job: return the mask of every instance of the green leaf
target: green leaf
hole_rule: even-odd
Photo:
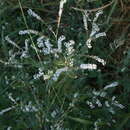
[[[85,125],[89,125],[93,124],[93,122],[88,120],[83,119],[75,117],[68,116],[68,118],[72,120],[80,123]]]

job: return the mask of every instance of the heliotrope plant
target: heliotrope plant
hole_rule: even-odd
[[[0,115],[3,115],[7,112],[13,110],[19,111],[26,115],[28,113],[36,113],[32,116],[35,116],[40,128],[48,128],[52,130],[55,129],[59,130],[66,129],[70,129],[68,124],[74,121],[87,125],[86,127],[91,126],[91,128],[97,130],[101,127],[113,127],[116,122],[116,113],[125,108],[122,104],[119,103],[116,96],[109,94],[110,89],[119,85],[117,81],[110,84],[99,90],[94,89],[90,87],[89,89],[85,89],[85,91],[69,91],[65,90],[69,93],[61,93],[62,96],[60,96],[60,91],[56,92],[58,87],[56,86],[69,82],[69,78],[73,80],[72,84],[67,85],[69,86],[73,86],[73,83],[79,79],[79,73],[85,77],[89,76],[89,72],[93,72],[98,73],[102,71],[96,63],[100,63],[103,67],[108,63],[97,55],[99,54],[89,55],[89,51],[93,48],[93,43],[92,41],[106,36],[106,32],[101,32],[99,27],[97,21],[99,17],[104,12],[101,10],[97,11],[94,18],[89,17],[90,12],[86,11],[83,12],[83,16],[84,28],[88,34],[88,21],[91,22],[91,30],[89,35],[86,39],[85,44],[80,46],[86,46],[86,57],[90,59],[94,60],[94,63],[78,60],[80,56],[80,48],[76,48],[79,44],[75,39],[67,40],[67,36],[62,35],[60,37],[57,29],[56,34],[51,27],[49,27],[50,33],[52,33],[54,37],[53,38],[46,35],[39,31],[27,28],[26,30],[20,30],[18,34],[22,37],[25,37],[24,42],[24,46],[22,46],[13,41],[9,36],[6,36],[5,39],[10,45],[16,49],[9,49],[9,60],[3,63],[7,66],[10,65],[16,68],[23,69],[26,65],[26,63],[30,63],[27,61],[36,61],[30,64],[34,67],[31,71],[27,69],[26,76],[30,78],[29,81],[29,85],[33,86],[31,89],[33,90],[34,94],[35,103],[29,100],[24,102],[23,99],[13,97],[15,96],[11,93],[7,93],[9,99],[13,105],[0,111]],[[34,87],[38,82],[43,83],[45,92],[47,92],[46,96],[42,100],[40,96],[42,95],[39,91],[37,87]],[[40,16],[33,11],[30,8],[27,12],[29,16],[30,16],[42,22],[44,21]],[[57,28],[59,29],[61,16],[63,11],[61,9],[66,1],[62,1],[60,5],[59,13],[58,26]],[[48,105],[46,108],[47,101],[43,101],[46,97],[49,101]],[[10,78],[15,79],[15,74]],[[51,97],[52,92],[56,97]],[[106,118],[108,113],[110,118]],[[86,88],[86,86],[83,80],[83,84]],[[7,82],[9,77],[6,77]],[[69,119],[67,123],[66,118]],[[60,104],[60,100],[63,102]],[[71,128],[77,128],[75,126]],[[78,86],[82,86],[81,84]],[[64,98],[60,99],[59,98]]]
[[[19,51],[14,53],[14,55],[17,54],[15,55],[19,54],[21,59],[24,58],[30,58],[28,57],[32,55],[29,54],[29,48],[33,48],[36,52],[37,56],[41,62],[41,60],[40,55],[44,55],[46,57],[51,55],[52,56],[54,60],[50,62],[44,60],[44,63],[42,64],[52,64],[53,66],[53,62],[54,62],[61,59],[62,65],[56,66],[55,65],[56,69],[54,68],[47,71],[49,71],[51,75],[45,74],[43,68],[38,68],[39,74],[34,75],[34,79],[37,79],[42,76],[47,80],[48,79],[52,79],[57,82],[58,78],[62,72],[77,70],[81,69],[86,70],[97,70],[97,65],[95,64],[89,63],[85,63],[79,64],[78,62],[76,63],[77,58],[76,60],[75,58],[76,52],[80,51],[79,50],[75,50],[75,46],[78,44],[73,40],[70,40],[66,42],[66,37],[63,35],[62,35],[54,42],[46,36],[43,34],[35,30],[29,29],[25,30],[21,30],[19,31],[19,35],[34,35],[36,36],[36,40],[34,41],[35,40],[32,41],[29,39],[25,39],[25,45],[24,49],[20,47],[6,35],[5,40],[7,41],[19,50]],[[86,31],[87,29],[87,20],[92,21],[92,30],[89,37],[86,41],[86,45],[88,49],[91,49],[92,48],[91,41],[94,39],[104,36],[106,36],[106,33],[104,32],[99,32],[100,30],[96,22],[100,14],[102,14],[102,11],[98,11],[100,12],[97,12],[95,18],[92,20],[90,20],[89,16],[85,14],[84,15],[83,19]],[[104,66],[106,63],[106,61],[97,56],[88,54],[87,57],[95,60],[98,62],[99,62]],[[38,20],[43,21],[42,18],[30,9],[27,11],[30,16],[32,16]],[[45,68],[44,68],[45,70],[47,69]]]

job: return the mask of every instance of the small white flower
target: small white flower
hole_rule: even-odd
[[[27,38],[25,41],[25,48],[24,46],[25,49],[22,53],[20,57],[21,58],[28,58],[29,57],[28,52],[28,44],[29,40]]]
[[[101,15],[103,12],[101,10],[97,12],[93,20],[92,25],[92,29],[89,37],[86,42],[87,47],[90,49],[92,48],[92,47],[91,43],[94,38],[98,38],[104,36],[106,36],[106,33],[105,32],[99,33],[97,33],[101,30],[100,29],[96,22],[100,14]],[[88,17],[89,19],[88,15],[84,15],[83,14],[83,18],[85,29],[88,30],[87,19]],[[86,18],[84,17],[86,16]]]
[[[100,97],[104,97],[108,94],[105,92],[101,92],[100,95]]]
[[[65,68],[61,68],[57,70],[56,71],[53,76],[52,80],[57,81],[61,73],[64,72],[68,71],[68,67],[63,67]]]
[[[115,101],[116,97],[114,95],[112,98],[112,101]]]
[[[74,98],[78,97],[79,93],[75,93],[73,96]]]
[[[20,57],[21,58],[28,58],[29,56],[28,57],[28,52],[24,51],[23,51]]]
[[[44,43],[43,43],[45,39],[45,37],[43,36],[39,37],[37,40],[37,44],[39,48],[43,48],[44,47]]]
[[[28,45],[29,39],[25,39],[25,50],[28,51]]]
[[[11,130],[12,128],[10,125],[7,129],[7,130]]]
[[[95,107],[92,102],[88,101],[86,101],[87,105],[90,105],[88,106],[92,109],[96,108]]]
[[[7,112],[13,109],[14,108],[16,107],[13,106],[8,108],[7,108],[0,111],[0,115],[2,115]]]
[[[97,69],[97,65],[95,64],[81,64],[80,67],[80,69],[84,69],[93,70]]]
[[[55,118],[57,114],[57,111],[55,109],[51,114],[52,117]]]
[[[42,69],[41,68],[37,69],[39,70],[38,74],[35,74],[33,77],[35,80],[40,78],[40,77],[44,75],[44,73]]]
[[[91,21],[90,17],[89,19],[89,15],[90,13],[86,10],[85,9],[83,16],[84,27],[87,32],[88,30],[88,21]]]
[[[106,89],[111,88],[118,86],[120,84],[118,82],[114,82],[104,87],[104,90],[108,90]]]
[[[97,61],[103,65],[103,66],[106,65],[106,61],[105,60],[98,57],[99,56],[88,55],[87,57],[91,58]]]
[[[92,48],[91,42],[92,40],[92,38],[89,38],[86,42],[87,47],[90,49]]]
[[[21,110],[24,112],[37,112],[38,110],[34,105],[33,106],[31,101],[29,101],[29,103],[27,105],[21,106]]]
[[[42,18],[40,16],[30,9],[28,10],[27,11],[28,15],[29,15],[37,19],[38,20],[42,21]]]
[[[90,36],[91,37],[93,37],[96,33],[100,31],[100,30],[97,24],[95,23],[93,23],[92,26],[92,30]]]
[[[74,107],[74,102],[70,102],[72,103],[69,103],[69,107]]]
[[[12,97],[12,93],[10,93],[9,92],[8,97],[12,102],[16,104],[16,100]]]
[[[44,79],[45,80],[50,79],[50,75],[43,75]]]
[[[48,53],[49,54],[50,54],[52,49],[52,45],[49,40],[50,39],[46,39],[44,43],[47,49]]]
[[[100,94],[100,92],[99,91],[95,91],[95,88],[92,92],[95,96],[99,96]]]
[[[111,107],[107,110],[113,114],[115,114],[115,112],[113,108]]]
[[[37,31],[29,29],[30,30],[23,30],[19,31],[19,35],[32,34],[38,35],[41,34]]]
[[[96,104],[99,106],[97,107],[102,107],[102,105],[99,99],[96,99]]]
[[[59,37],[57,42],[58,44],[58,48],[59,52],[62,52],[62,43],[64,39],[65,41],[65,36],[63,35]]]
[[[5,38],[6,41],[14,46],[19,49],[21,49],[18,45],[7,36]]]
[[[95,35],[95,38],[97,38],[101,37],[106,36],[106,33],[104,32],[100,33],[99,33]]]
[[[84,27],[86,31],[88,31],[88,27],[87,18],[85,14],[83,16]]]
[[[120,109],[124,109],[125,108],[122,104],[118,104],[120,103],[116,100],[115,101],[116,97],[114,95],[112,98],[112,104],[115,106],[119,107]]]
[[[121,72],[124,72],[126,69],[126,67],[123,67],[121,70]]]
[[[124,109],[126,107],[124,106],[121,104],[120,105],[117,101],[113,104],[116,106],[120,108],[120,109]]]
[[[48,73],[43,75],[44,79],[45,80],[51,79],[49,78],[53,75],[53,71],[49,70],[48,69]]]
[[[66,48],[67,54],[69,56],[73,54],[75,50],[73,46],[74,46],[75,42],[76,41],[70,40],[69,42],[65,42],[64,44]]]
[[[110,102],[106,101],[105,102],[106,107],[110,107],[109,103]]]
[[[116,120],[113,119],[112,122],[115,123],[116,123]]]
[[[93,23],[95,23],[100,15],[104,13],[102,12],[104,11],[100,10],[96,13],[94,20],[93,19]]]

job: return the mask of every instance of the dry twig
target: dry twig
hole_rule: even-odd
[[[111,6],[114,1],[113,1],[109,3],[105,5],[104,5],[101,7],[87,10],[83,9],[76,8],[74,7],[70,7],[73,9],[79,11],[85,12],[86,11],[91,12],[95,12],[99,10],[102,10],[110,6],[110,4]]]

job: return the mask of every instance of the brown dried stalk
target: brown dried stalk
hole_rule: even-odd
[[[88,10],[81,9],[73,7],[70,7],[73,9],[79,11],[85,12],[86,11],[91,12],[95,12],[99,10],[102,10],[110,6],[110,4],[111,6],[114,1],[113,1],[109,3],[105,5],[104,5],[101,7]]]

